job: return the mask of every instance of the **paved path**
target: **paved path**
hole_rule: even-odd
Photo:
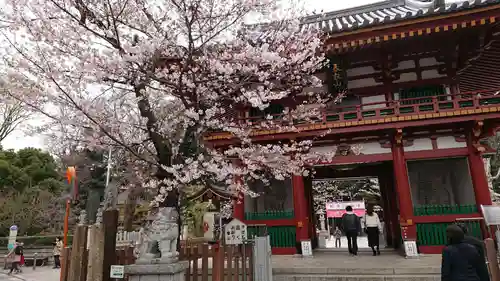
[[[35,271],[31,267],[23,268],[23,272],[21,273],[9,275],[5,274],[9,271],[0,271],[0,281],[18,281],[22,280],[27,281],[59,281],[60,273],[59,269],[53,269],[47,266],[42,267],[37,267]]]

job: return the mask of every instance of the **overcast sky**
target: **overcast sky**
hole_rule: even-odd
[[[322,0],[305,0],[307,3],[306,7],[311,11],[320,12],[322,11],[325,12],[344,9],[377,2],[381,2],[383,0],[328,0],[330,1]],[[2,146],[7,149],[19,149],[29,147],[44,148],[45,144],[42,136],[33,136],[27,135],[21,130],[17,130],[6,139],[2,142]]]

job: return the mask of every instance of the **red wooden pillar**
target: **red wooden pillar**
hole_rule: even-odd
[[[304,180],[302,176],[296,175],[292,175],[293,198],[296,229],[296,240],[299,244],[301,240],[305,240],[309,239],[308,230],[308,220],[307,209],[308,205],[307,200],[304,189]]]
[[[240,191],[238,194],[238,198],[234,200],[233,201],[233,218],[235,218],[241,221],[244,221],[245,217],[244,216],[244,196]]]
[[[393,165],[396,188],[395,187],[399,203],[399,216],[402,236],[404,240],[416,240],[416,227],[413,221],[413,207],[411,195],[411,191],[408,174],[406,162],[404,155],[404,151],[402,137],[402,131],[398,130],[397,134],[393,143],[392,147]]]
[[[244,198],[245,200],[244,194],[240,191],[238,191],[237,196],[237,198],[233,200],[233,218],[235,218],[241,221],[244,221],[245,217],[244,216],[245,211],[243,210],[245,209],[244,204]],[[241,177],[236,177],[235,181],[236,181],[237,186],[238,185],[242,183],[242,181]]]
[[[468,137],[467,142],[469,151],[468,160],[471,177],[475,194],[475,198],[478,209],[481,205],[491,205],[492,203],[490,191],[488,185],[484,164],[481,153],[475,146],[475,141],[472,132]]]

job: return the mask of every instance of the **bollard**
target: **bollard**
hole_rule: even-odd
[[[4,258],[4,270],[7,270],[8,268],[7,263],[7,259],[8,261],[7,254]]]
[[[37,257],[37,253],[34,253],[33,264],[33,270],[36,270]]]
[[[498,266],[497,255],[495,247],[495,243],[493,239],[489,238],[488,238],[484,240],[486,251],[487,261],[492,281],[498,281],[500,277],[500,271]]]

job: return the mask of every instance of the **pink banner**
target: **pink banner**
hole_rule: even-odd
[[[332,218],[336,218],[341,217],[347,212],[344,210],[327,210],[327,217]],[[361,217],[365,215],[365,210],[363,209],[356,209],[352,211],[358,216]]]

